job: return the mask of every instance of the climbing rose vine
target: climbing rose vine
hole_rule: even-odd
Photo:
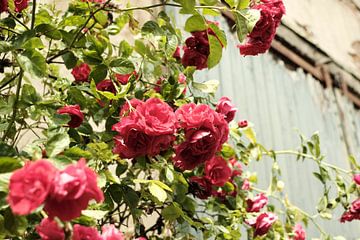
[[[343,223],[360,220],[360,168],[354,157],[349,157],[351,170],[343,169],[326,162],[321,152],[319,137],[316,133],[308,139],[302,136],[299,150],[276,151],[267,149],[257,141],[253,126],[247,119],[236,122],[236,116],[241,117],[242,106],[237,106],[226,96],[214,100],[218,82],[213,80],[200,82],[195,73],[216,67],[228,42],[224,29],[235,29],[239,42],[240,55],[255,55],[269,51],[285,10],[282,0],[245,1],[241,0],[211,1],[180,0],[162,1],[149,6],[139,0],[135,6],[125,1],[97,0],[71,0],[64,11],[57,10],[57,4],[43,4],[35,0],[0,0],[0,239],[82,240],[165,239],[281,239],[305,240],[307,225],[312,223],[323,240],[332,238],[317,222],[318,218],[334,218]],[[325,188],[315,209],[318,213],[314,217],[293,204],[286,196],[277,157],[281,154],[293,155],[300,159],[314,161],[319,170],[313,173]],[[270,159],[272,163],[271,180],[267,189],[258,189],[256,175],[247,165],[254,160],[265,161]],[[145,22],[138,19],[139,13],[150,14],[151,20]],[[174,23],[174,16],[182,16],[183,27]],[[222,19],[221,14],[228,16],[232,22],[229,27]],[[332,211],[341,208],[342,215]],[[125,37],[125,27],[130,33]]]

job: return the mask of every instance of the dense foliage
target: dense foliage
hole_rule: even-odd
[[[241,55],[256,55],[269,49],[285,10],[282,0],[224,0],[185,0],[161,1],[157,4],[134,6],[99,0],[70,2],[66,11],[59,11],[55,6],[27,0],[0,0],[0,137],[0,238],[23,239],[193,239],[286,239],[301,240],[306,238],[305,228],[310,220],[318,230],[323,240],[331,237],[317,224],[316,218],[340,218],[342,222],[359,220],[360,216],[360,166],[350,156],[351,170],[345,170],[326,162],[320,150],[320,141],[316,133],[309,140],[302,136],[299,150],[274,151],[268,150],[257,142],[252,126],[245,120],[235,123],[236,108],[228,97],[213,102],[218,81],[197,82],[193,75],[197,71],[215,67],[221,59],[223,49],[227,46],[227,36],[218,23],[206,19],[226,13],[233,15]],[[324,186],[324,193],[317,206],[318,216],[312,216],[295,206],[282,194],[284,185],[276,156],[281,154],[296,155],[298,159],[315,161],[319,168],[314,174]],[[273,161],[270,186],[265,191],[256,187],[256,175],[245,169],[249,162],[270,157]],[[172,18],[164,11],[165,6],[176,10],[186,18],[185,29],[179,29]],[[152,20],[140,24],[133,13],[138,11],[144,11],[151,14]],[[129,28],[135,40],[127,40],[121,37],[123,28]],[[343,216],[332,216],[332,211],[339,206],[345,210]]]

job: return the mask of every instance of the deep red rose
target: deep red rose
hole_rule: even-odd
[[[79,105],[68,105],[70,106],[65,106],[57,110],[57,113],[60,114],[68,114],[71,118],[72,119],[68,122],[68,126],[71,128],[75,128],[79,127],[82,123],[84,119],[84,117],[83,113],[82,113]]]
[[[296,224],[293,229],[294,233],[294,235],[293,240],[305,240],[306,238],[306,233],[304,229],[302,228],[301,224]]]
[[[254,199],[246,199],[247,207],[246,211],[249,212],[259,212],[263,207],[267,205],[268,201],[268,199],[263,193],[259,193],[261,194],[256,195]]]
[[[95,228],[83,226],[78,224],[75,224],[73,228],[73,231],[72,240],[102,240],[102,239],[98,232]]]
[[[1,2],[0,7],[0,13],[8,11],[8,0],[0,0],[0,4]]]
[[[114,225],[106,225],[102,227],[102,236],[101,234],[102,240],[124,240],[125,238],[123,234],[117,229],[116,229]]]
[[[55,167],[49,162],[45,160],[38,160],[34,162],[27,162],[23,168],[17,170],[11,175],[9,187],[9,194],[7,200],[14,214],[23,215],[29,214],[43,204],[49,193],[52,185],[52,182],[55,176],[57,171]]]
[[[81,158],[76,164],[70,165],[62,171],[58,172],[54,180],[53,186],[49,196],[45,204],[45,210],[51,218],[57,217],[63,221],[69,221],[80,216],[82,210],[86,209],[90,200],[94,199],[98,202],[102,202],[104,198],[103,192],[101,190],[97,185],[97,176],[94,171],[86,166],[86,160]]]
[[[192,176],[189,180],[189,191],[197,197],[201,199],[206,199],[212,195],[213,193],[212,186],[209,180],[205,177]]]
[[[222,187],[229,180],[231,176],[231,170],[226,161],[226,160],[219,156],[216,156],[206,162],[205,167],[205,175],[213,185]]]
[[[114,145],[113,153],[118,154],[123,158],[133,158],[146,155],[148,147],[151,144],[152,138],[144,133],[135,129],[129,129],[129,131],[125,134],[117,135],[114,139],[115,147]]]
[[[29,0],[14,0],[15,7],[15,11],[18,12],[20,12],[29,6],[28,5]]]
[[[129,101],[129,102],[127,101],[122,107],[120,113],[120,117],[122,117],[126,116],[130,114],[130,112],[135,111],[137,107],[138,106],[144,103],[144,102],[135,98],[134,98]]]
[[[103,80],[96,85],[97,90],[101,91],[105,91],[110,92],[114,94],[116,94],[116,88],[114,84],[111,79],[105,79],[107,80]]]
[[[207,68],[207,56],[195,50],[185,47],[184,48],[184,54],[182,58],[182,63],[184,66],[185,67],[190,66],[194,66],[199,70],[206,68]]]
[[[132,76],[136,76],[134,77],[137,78],[137,74],[136,71],[131,72],[133,73],[125,74],[115,74],[115,78],[117,79],[120,84],[125,85],[126,85]]]
[[[230,99],[226,97],[222,97],[217,104],[216,108],[216,112],[223,114],[225,119],[227,122],[231,122],[234,118],[237,110],[233,104],[232,104]]]
[[[356,220],[360,220],[360,198],[359,198],[352,202],[352,203],[349,210],[345,212],[344,213],[339,221],[343,223],[347,221],[352,222],[350,221]]]
[[[354,182],[358,185],[360,185],[360,174],[355,174],[353,178]]]
[[[177,47],[174,53],[173,52],[173,57],[178,60],[182,59],[181,58],[181,50],[179,46],[177,46]]]
[[[256,219],[246,220],[245,221],[247,224],[254,228],[255,228],[254,235],[254,237],[259,236],[265,235],[269,230],[274,222],[276,222],[278,218],[274,213],[269,212],[267,213],[263,213],[259,215]]]
[[[248,126],[248,121],[247,120],[243,120],[238,122],[238,126],[241,128],[244,128]]]
[[[63,229],[59,227],[57,223],[55,221],[48,218],[44,218],[39,225],[36,226],[36,231],[40,236],[42,240],[63,240],[65,239],[65,235]]]
[[[81,63],[81,64],[73,68],[72,72],[71,72],[74,77],[76,82],[87,82],[89,81],[89,77],[91,70],[91,69],[88,64],[84,63]]]
[[[242,173],[242,167],[240,161],[236,160],[235,158],[231,158],[229,161],[230,165],[231,163],[232,169],[232,175],[231,177],[233,178],[237,176],[240,176]]]

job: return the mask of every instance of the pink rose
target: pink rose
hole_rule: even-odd
[[[270,212],[266,213],[263,213],[259,215],[256,219],[246,220],[245,221],[247,224],[254,228],[255,228],[254,235],[254,237],[259,236],[265,235],[269,230],[274,222],[276,222],[278,218],[276,215]]]
[[[84,63],[81,63],[81,64],[73,68],[72,72],[71,72],[74,77],[76,82],[87,82],[89,81],[89,77],[91,70],[91,69],[88,64]]]
[[[116,89],[114,84],[111,79],[107,79],[103,80],[96,85],[96,89],[100,91],[105,91],[110,92],[114,94],[116,94]]]
[[[236,160],[235,158],[231,158],[229,161],[230,165],[231,163],[232,169],[232,175],[231,177],[233,178],[237,176],[240,176],[242,173],[242,167],[240,161]]]
[[[147,238],[145,237],[140,237],[138,238],[134,239],[136,240],[147,240]]]
[[[306,233],[304,229],[302,228],[301,224],[296,224],[293,229],[294,233],[294,235],[293,240],[305,240],[306,238]]]
[[[76,164],[70,165],[56,175],[52,189],[48,198],[45,204],[45,210],[51,218],[57,217],[63,221],[69,221],[80,216],[82,210],[86,209],[90,200],[94,198],[97,202],[101,202],[105,199],[103,193],[97,185],[97,176],[94,171],[86,166],[86,160],[82,157]]]
[[[230,99],[226,97],[222,97],[217,104],[216,108],[216,112],[223,114],[225,119],[227,122],[231,122],[234,118],[237,110],[233,104],[231,103]]]
[[[213,193],[212,186],[209,180],[205,177],[192,176],[189,180],[189,191],[197,197],[201,199],[206,199],[212,195]]]
[[[101,234],[102,240],[124,240],[125,238],[123,234],[117,229],[116,229],[114,225],[106,225],[102,227],[102,236]]]
[[[358,185],[360,185],[360,174],[355,174],[353,178],[354,182]]]
[[[231,175],[231,170],[226,161],[226,160],[219,156],[216,156],[209,160],[205,163],[205,175],[213,185],[221,187],[230,179]]]
[[[97,230],[95,228],[83,226],[78,224],[75,224],[73,228],[73,231],[72,240],[102,240],[102,238],[99,234]]]
[[[243,184],[241,188],[243,190],[250,190],[250,183],[248,179],[244,179]]]
[[[9,194],[7,200],[14,214],[23,215],[29,214],[43,204],[48,195],[51,188],[52,182],[57,171],[53,165],[49,162],[45,160],[38,160],[34,162],[26,162],[24,167],[15,171],[12,175],[10,179],[9,190]]]
[[[249,212],[259,212],[263,207],[267,205],[268,201],[268,198],[262,193],[261,193],[257,195],[256,196],[254,199],[246,199],[247,207],[246,211]]]
[[[58,226],[58,225],[55,221],[48,218],[44,218],[38,226],[36,226],[36,231],[40,236],[42,240],[64,240],[65,238],[64,230]]]
[[[57,113],[60,114],[66,114],[70,116],[71,118],[72,119],[68,122],[68,126],[71,128],[75,128],[79,127],[82,123],[84,119],[84,117],[83,113],[82,113],[79,105],[68,105],[70,106],[65,106],[57,110]]]

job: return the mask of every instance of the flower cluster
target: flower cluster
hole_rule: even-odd
[[[186,46],[183,47],[184,53],[182,59],[182,63],[185,67],[190,66],[195,66],[199,70],[207,68],[207,63],[210,52],[210,48],[208,35],[213,35],[219,40],[214,32],[211,28],[206,29],[208,30],[191,32],[191,37],[187,38],[185,42]],[[208,21],[209,24],[218,24]]]
[[[20,12],[27,8],[29,0],[12,0],[14,1],[15,9],[16,12]],[[9,6],[8,0],[0,0],[0,13],[9,11],[8,10]]]
[[[347,221],[352,222],[350,221],[356,220],[360,220],[360,198],[354,200],[351,204],[350,208],[345,212],[343,214],[340,220],[343,223]]]
[[[270,47],[271,43],[274,38],[276,33],[276,29],[279,25],[282,17],[285,13],[285,8],[283,4],[282,0],[262,0],[262,4],[258,4],[251,7],[260,11],[260,20],[256,24],[253,30],[248,36],[245,44],[238,46],[240,50],[240,55],[256,55],[260,53],[265,53]]]
[[[58,218],[63,221],[69,221],[80,216],[82,210],[86,209],[90,200],[94,199],[98,202],[102,202],[104,198],[103,193],[97,185],[97,175],[93,170],[86,166],[86,161],[82,158],[75,164],[69,165],[63,170],[57,170],[48,160],[38,160],[34,162],[27,162],[24,167],[14,172],[10,179],[8,200],[13,213],[20,215],[26,215],[31,213],[39,207],[44,204],[44,209],[51,219]]]

